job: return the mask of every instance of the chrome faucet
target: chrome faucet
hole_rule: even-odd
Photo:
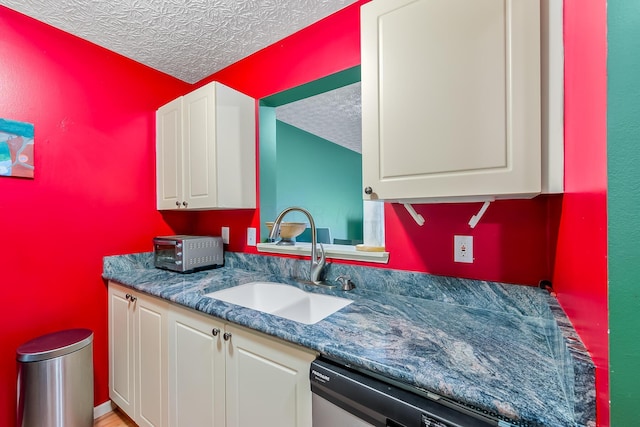
[[[303,208],[299,207],[288,207],[279,214],[275,220],[269,236],[269,241],[274,242],[279,233],[280,225],[285,215],[292,211],[298,211],[306,215],[310,223],[311,235],[311,253],[310,276],[310,280],[315,284],[323,284],[323,271],[326,261],[324,247],[320,244],[320,253],[319,257],[317,248],[318,244],[317,239],[317,232],[314,220],[310,212]]]

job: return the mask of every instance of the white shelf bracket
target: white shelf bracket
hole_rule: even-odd
[[[477,214],[472,216],[468,224],[472,228],[474,228],[483,216],[489,206],[491,202],[492,201],[485,201],[483,205]]]
[[[423,216],[416,212],[412,205],[408,203],[404,203],[405,208],[420,227],[421,226],[425,223],[425,220]]]

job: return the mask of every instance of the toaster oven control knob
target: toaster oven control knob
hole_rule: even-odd
[[[176,243],[176,248],[181,248],[182,247],[182,243]]]
[[[182,256],[182,252],[178,252],[177,251],[176,256],[181,257]]]
[[[176,260],[175,263],[177,265],[182,265],[182,261],[178,260]]]

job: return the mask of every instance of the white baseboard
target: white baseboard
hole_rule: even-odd
[[[115,408],[115,406],[110,399],[107,401],[95,407],[94,408],[94,419],[96,419],[101,416],[113,411]]]

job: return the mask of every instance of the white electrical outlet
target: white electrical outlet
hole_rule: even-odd
[[[224,244],[229,244],[229,231],[230,233],[229,227],[222,227],[221,230],[221,236]]]
[[[256,246],[256,228],[250,227],[248,228],[247,229],[247,245],[250,246]]]
[[[464,236],[454,235],[454,261],[462,263],[473,263],[473,236]]]

